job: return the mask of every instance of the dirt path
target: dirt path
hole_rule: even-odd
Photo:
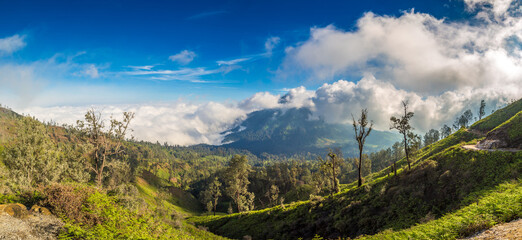
[[[522,239],[522,218],[514,221],[507,223],[497,225],[487,230],[480,232],[473,236],[465,239],[482,240],[511,240]]]
[[[461,147],[467,150],[471,150],[478,151],[480,150],[493,152],[494,151],[501,151],[512,152],[516,152],[521,151],[520,149],[510,148],[504,148],[492,149],[478,148],[477,145],[464,145]]]

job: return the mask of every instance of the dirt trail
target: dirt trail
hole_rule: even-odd
[[[509,240],[522,239],[522,219],[518,219],[511,222],[497,225],[487,230],[478,233],[466,239],[481,240]]]
[[[522,150],[520,149],[510,148],[506,148],[490,149],[480,148],[476,146],[478,145],[464,145],[461,147],[467,150],[472,150],[477,151],[481,150],[493,152],[491,151],[500,151],[513,152],[517,152]]]

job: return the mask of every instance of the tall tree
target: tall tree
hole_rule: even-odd
[[[430,129],[424,136],[424,146],[427,146],[438,141],[440,136],[439,131],[434,129]]]
[[[403,157],[403,149],[400,142],[395,142],[393,146],[392,145],[393,159],[393,167],[395,175],[396,177],[397,173],[397,167],[396,165],[397,161]]]
[[[340,172],[340,166],[343,160],[341,149],[337,148],[333,151],[330,149],[329,151],[327,160],[323,160],[320,156],[319,159],[321,161],[322,165],[321,169],[328,175],[331,183],[331,194],[336,193],[340,191],[338,176]]]
[[[449,136],[450,134],[451,136],[452,131],[451,127],[447,126],[449,125],[444,124],[444,125],[441,129],[441,138],[445,138]]]
[[[479,121],[485,114],[485,107],[486,105],[485,100],[481,100],[479,111],[478,116],[479,114]]]
[[[222,194],[220,189],[221,185],[221,183],[218,178],[219,177],[215,177],[213,181],[209,184],[206,190],[202,192],[203,196],[203,200],[206,205],[209,212],[213,210],[214,215],[216,214],[216,210],[219,198]]]
[[[279,200],[279,189],[277,186],[277,185],[272,184],[266,194],[269,200],[270,206],[274,206],[278,204]]]
[[[245,155],[234,155],[230,161],[228,166],[225,171],[225,177],[227,185],[226,192],[229,197],[233,200],[237,207],[238,212],[242,212],[244,210],[249,210],[253,209],[254,194],[248,191],[248,186],[250,183],[248,176],[251,168]]]
[[[414,155],[418,150],[420,150],[422,144],[422,140],[420,136],[411,132],[409,132],[408,135],[408,151],[410,155]]]
[[[408,104],[410,104],[406,101],[402,101],[403,111],[404,109],[404,115],[403,115],[398,118],[394,116],[393,115],[390,119],[392,125],[389,129],[396,129],[403,135],[404,141],[404,147],[407,161],[409,170],[411,170],[411,166],[409,158],[408,136],[408,133],[413,129],[410,124],[410,119],[414,116],[414,112],[408,112]]]
[[[358,176],[358,186],[362,186],[362,179],[361,172],[363,164],[362,163],[362,158],[363,150],[366,138],[370,133],[372,131],[373,123],[372,121],[369,126],[370,127],[366,128],[369,122],[368,123],[367,114],[367,109],[362,109],[360,118],[356,121],[353,115],[352,116],[354,132],[355,132],[355,139],[357,140],[358,144],[359,153]]]
[[[99,187],[102,186],[104,171],[107,166],[108,158],[117,156],[123,152],[122,143],[129,129],[129,124],[135,115],[131,112],[123,112],[123,121],[119,121],[111,117],[109,129],[105,131],[105,123],[100,112],[90,109],[85,115],[85,121],[79,120],[77,122],[77,128],[86,142],[92,146],[93,150],[92,154],[93,164],[90,169],[96,174],[96,182]]]
[[[468,125],[473,119],[473,114],[471,110],[469,109],[465,111],[461,116],[457,117],[453,125],[453,127],[457,130],[461,128],[465,128],[469,126]]]

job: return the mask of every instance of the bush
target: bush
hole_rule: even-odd
[[[90,195],[96,191],[92,188],[69,185],[54,184],[43,189],[42,191],[45,198],[40,204],[50,208],[54,214],[66,220],[71,221],[74,223],[80,223],[89,226],[93,226],[102,222],[102,218],[88,211],[84,211],[84,208]]]

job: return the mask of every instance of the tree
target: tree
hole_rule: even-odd
[[[427,146],[438,141],[439,139],[439,131],[434,129],[430,129],[424,136],[424,146]]]
[[[394,116],[391,117],[390,120],[392,123],[392,127],[391,125],[390,129],[396,129],[403,135],[404,141],[404,147],[409,170],[411,170],[411,167],[409,157],[408,143],[408,139],[407,137],[409,132],[414,129],[410,126],[410,121],[414,114],[413,112],[408,112],[408,102],[406,101],[402,101],[402,105],[404,110],[404,115],[403,115],[398,118]]]
[[[129,124],[135,115],[131,112],[123,112],[123,121],[119,121],[111,117],[110,121],[110,125],[107,131],[104,131],[105,123],[100,112],[95,111],[94,109],[90,109],[85,115],[85,121],[79,120],[77,122],[77,128],[80,132],[82,137],[93,148],[92,155],[93,163],[90,168],[92,172],[94,172],[96,176],[96,182],[99,187],[102,186],[104,171],[107,166],[108,158],[116,156],[124,152],[121,146],[129,128]]]
[[[213,210],[214,215],[215,217],[216,212],[216,208],[218,203],[219,197],[223,196],[222,195],[221,190],[220,191],[221,184],[218,178],[219,177],[215,177],[213,181],[209,184],[206,190],[202,192],[203,198],[203,200],[206,205],[209,212]]]
[[[473,115],[472,111],[468,109],[459,117],[457,117],[453,125],[453,127],[457,130],[464,127],[465,128],[467,127],[469,123],[473,120]]]
[[[409,132],[408,135],[408,152],[412,155],[417,151],[421,149],[422,141],[421,137],[419,135],[412,133],[414,132]]]
[[[485,114],[485,107],[486,105],[485,100],[481,100],[479,111],[478,116],[479,114],[479,120],[481,120],[481,119]]]
[[[340,191],[339,185],[339,181],[337,177],[340,171],[340,166],[343,159],[341,151],[338,148],[333,151],[330,148],[329,151],[327,160],[323,160],[320,156],[319,159],[321,163],[321,167],[322,171],[324,171],[329,178],[331,183],[331,193],[336,193]]]
[[[354,132],[355,132],[355,139],[357,140],[358,144],[359,153],[358,176],[358,186],[362,186],[362,178],[361,174],[362,166],[362,157],[365,140],[372,130],[373,125],[373,121],[368,128],[365,127],[369,124],[367,117],[367,109],[362,109],[361,112],[361,117],[356,121],[352,114],[352,116]]]
[[[278,204],[279,200],[279,188],[276,186],[278,185],[271,185],[270,189],[267,191],[266,196],[268,197],[270,204],[270,206],[274,206]]]
[[[441,138],[445,138],[449,136],[450,134],[451,136],[452,131],[451,127],[450,127],[445,124],[444,125],[441,129]]]
[[[249,210],[253,209],[254,194],[248,191],[248,186],[250,183],[248,179],[249,172],[252,170],[245,155],[234,155],[230,161],[228,166],[225,171],[225,176],[227,185],[226,192],[229,197],[233,200],[237,207],[238,212],[242,212],[244,210]]]
[[[47,133],[45,126],[34,118],[28,117],[24,117],[17,123],[16,142],[7,146],[4,152],[4,162],[6,166],[10,171],[11,176],[10,178],[13,182],[13,187],[27,190],[39,184],[47,184],[59,181],[63,172],[65,171],[66,165],[59,156],[59,152]]]
[[[393,146],[392,145],[393,158],[394,162],[393,163],[393,167],[395,175],[396,177],[397,173],[397,169],[396,162],[403,157],[403,149],[400,142],[395,142]]]

